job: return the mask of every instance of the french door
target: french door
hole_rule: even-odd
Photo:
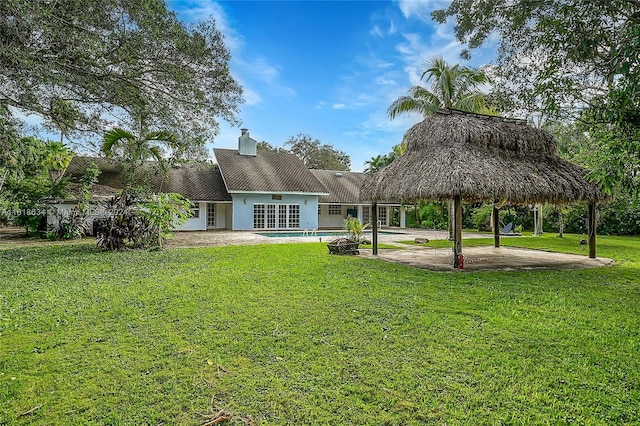
[[[208,229],[212,229],[216,227],[215,206],[216,205],[212,203],[208,203],[207,206],[207,227]]]
[[[283,229],[299,229],[300,223],[300,208],[299,204],[253,204],[253,225],[254,229],[272,229],[276,230]]]

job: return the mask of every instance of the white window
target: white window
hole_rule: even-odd
[[[296,204],[289,205],[289,207],[288,228],[298,229],[300,226],[300,206]]]
[[[254,229],[265,229],[265,204],[254,204],[253,209],[253,225]]]
[[[276,205],[274,204],[267,204],[267,228],[272,229],[276,229]]]
[[[278,228],[287,228],[287,221],[288,205],[284,204],[279,204],[278,207]]]
[[[199,218],[200,216],[200,207],[199,203],[193,203],[191,210],[191,217],[194,218]]]
[[[340,205],[329,205],[328,210],[328,214],[331,215],[342,215],[342,206]]]
[[[371,221],[370,217],[371,211],[371,207],[369,206],[363,206],[362,218],[362,222],[363,224],[370,223]]]
[[[387,207],[385,206],[378,206],[378,220],[381,225],[386,225],[387,223]]]

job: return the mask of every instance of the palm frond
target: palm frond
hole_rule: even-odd
[[[388,114],[391,119],[394,119],[397,115],[407,113],[417,113],[424,117],[429,115],[436,111],[439,107],[440,103],[436,96],[427,90],[419,86],[414,86],[406,96],[402,96],[392,103],[388,110]]]
[[[104,136],[103,143],[101,147],[101,151],[108,156],[112,156],[114,149],[124,141],[131,142],[137,138],[133,134],[121,128],[114,128],[106,133]]]
[[[479,113],[483,113],[486,108],[485,104],[484,97],[480,92],[470,93],[456,101],[454,108],[465,111]]]

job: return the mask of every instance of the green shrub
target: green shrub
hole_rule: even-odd
[[[173,228],[182,224],[190,217],[190,209],[191,203],[178,194],[168,193],[145,195],[141,193],[128,192],[124,191],[110,200],[106,207],[110,214],[108,218],[102,219],[96,235],[98,247],[108,250],[120,250],[128,246],[135,248],[150,248],[157,247],[162,248],[163,240],[169,237]]]

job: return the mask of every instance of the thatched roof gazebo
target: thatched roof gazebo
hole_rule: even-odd
[[[411,128],[406,135],[407,148],[404,154],[396,158],[393,163],[368,178],[361,189],[361,199],[376,202],[384,200],[398,200],[409,203],[424,199],[438,201],[453,200],[455,205],[455,224],[454,267],[458,266],[458,255],[461,251],[462,202],[494,202],[494,218],[495,244],[499,247],[498,215],[496,206],[508,202],[512,204],[532,204],[536,203],[565,204],[584,202],[589,203],[589,257],[595,257],[595,205],[607,197],[594,185],[585,179],[585,170],[557,156],[555,139],[546,132],[528,125],[524,120],[509,119],[446,109],[442,109]],[[374,226],[374,254],[377,254],[377,226]],[[372,221],[375,225],[378,220],[375,216]]]

